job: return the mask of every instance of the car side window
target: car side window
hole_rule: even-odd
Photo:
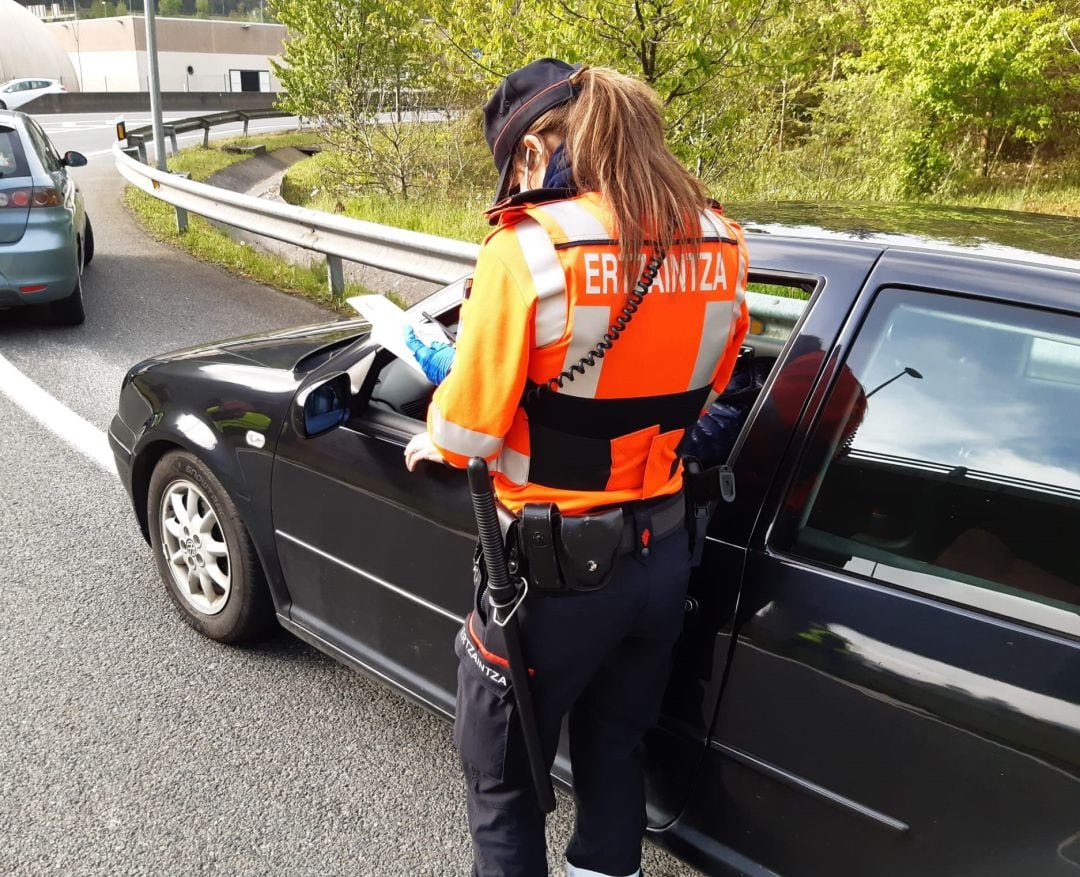
[[[27,123],[27,129],[35,148],[47,171],[56,172],[63,169],[63,162],[56,153],[47,137],[35,123],[31,121]]]
[[[1080,531],[1080,336],[1080,317],[942,294],[889,288],[878,295],[818,418],[771,541],[774,547],[828,566],[1054,629],[1080,634],[1080,558],[1075,534]]]

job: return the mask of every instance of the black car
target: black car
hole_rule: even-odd
[[[736,481],[735,498],[714,512],[703,566],[696,571],[662,720],[647,742],[651,838],[709,874],[1048,876],[1080,872],[1080,221],[984,212],[757,207],[748,223],[757,319],[747,342],[767,379],[728,458]],[[243,639],[271,618],[313,645],[447,716],[453,711],[456,665],[450,643],[470,605],[474,526],[464,472],[427,464],[414,475],[403,467],[402,447],[422,426],[432,388],[352,321],[226,342],[144,361],[128,372],[110,435],[118,466],[169,592],[192,626],[221,641]],[[456,325],[461,285],[455,283],[421,305],[452,330]],[[769,299],[781,286],[807,302]],[[777,316],[803,308],[793,331]],[[554,773],[569,783],[568,761],[561,755]]]

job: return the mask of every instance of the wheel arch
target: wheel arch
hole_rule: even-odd
[[[153,438],[139,448],[132,461],[131,496],[139,527],[146,542],[150,544],[148,512],[148,497],[150,484],[155,468],[166,455],[173,451],[183,451],[197,458],[213,472],[231,498],[238,512],[240,525],[244,528],[250,538],[277,611],[284,613],[291,602],[279,563],[271,534],[269,542],[250,519],[252,513],[250,500],[245,495],[237,495],[230,490],[231,478],[214,465],[214,458],[206,455],[172,435]]]
[[[131,487],[133,505],[142,535],[149,545],[150,540],[147,507],[149,487],[152,474],[158,463],[167,453],[174,450],[192,453],[191,449],[174,440],[158,439],[147,444],[135,457],[132,464]]]

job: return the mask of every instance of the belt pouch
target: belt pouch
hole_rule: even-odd
[[[555,546],[560,517],[557,506],[551,503],[526,503],[521,513],[520,532],[530,584],[536,589],[549,592],[566,590],[559,571]]]
[[[562,518],[557,543],[558,560],[569,587],[575,590],[596,590],[606,585],[612,573],[621,545],[624,529],[624,516],[621,507],[600,514],[568,517]]]

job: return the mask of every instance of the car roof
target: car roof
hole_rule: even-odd
[[[740,222],[749,233],[864,243],[882,248],[896,248],[955,253],[1001,259],[1043,266],[1056,266],[1080,272],[1080,218],[1026,212],[930,205],[786,202],[725,204],[725,214]]]
[[[6,126],[23,130],[30,117],[24,112],[17,110],[0,110],[0,123]]]

